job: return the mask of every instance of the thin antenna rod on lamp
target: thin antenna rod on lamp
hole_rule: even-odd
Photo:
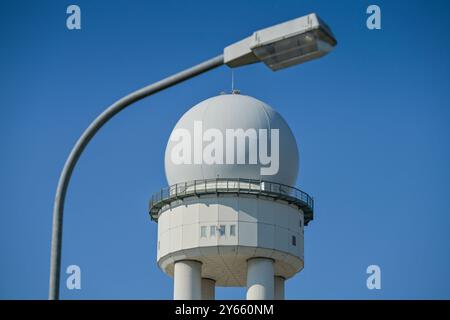
[[[234,93],[234,69],[231,69],[231,92]]]

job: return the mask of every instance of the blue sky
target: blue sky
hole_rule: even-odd
[[[242,92],[262,100],[275,107],[290,125],[299,145],[301,161],[297,186],[316,197],[315,219],[305,230],[305,269],[286,284],[286,297],[292,299],[357,299],[450,298],[450,205],[449,201],[450,159],[450,69],[449,4],[445,1],[148,1],[79,1],[72,2],[82,7],[82,27],[81,31],[70,31],[65,27],[67,1],[8,1],[0,4],[0,179],[0,298],[46,299],[47,295],[53,197],[60,171],[69,152],[79,135],[102,110],[127,93],[220,53],[225,46],[247,36],[255,30],[315,11],[332,27],[339,43],[335,51],[322,59],[274,73],[261,64],[235,70],[235,84]],[[231,69],[222,67],[140,102],[122,113],[105,126],[89,145],[76,167],[66,199],[62,267],[77,263],[82,269],[82,289],[70,291],[63,287],[61,297],[67,299],[171,299],[173,282],[156,265],[156,226],[146,214],[150,195],[166,184],[163,165],[163,154],[171,130],[181,115],[196,103],[230,88]],[[371,4],[380,5],[382,12],[382,29],[373,31],[366,29],[366,8]],[[382,290],[366,289],[366,267],[371,264],[380,265],[382,273]],[[245,298],[244,289],[219,288],[217,298]]]

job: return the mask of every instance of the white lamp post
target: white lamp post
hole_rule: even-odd
[[[314,13],[306,16],[257,31],[253,35],[225,48],[224,53],[207,61],[129,94],[112,105],[99,115],[83,133],[76,143],[68,157],[61,173],[57,188],[54,202],[51,253],[49,299],[54,300],[59,299],[63,219],[64,203],[68,185],[74,168],[85,147],[102,126],[118,113],[133,103],[158,92],[224,64],[230,67],[237,67],[248,64],[262,61],[274,71],[321,57],[329,52],[336,44],[336,40],[328,27]]]

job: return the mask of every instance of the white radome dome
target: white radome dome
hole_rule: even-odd
[[[197,180],[221,178],[240,178],[269,181],[294,186],[297,178],[299,167],[299,155],[296,140],[286,122],[275,110],[265,103],[252,97],[238,94],[224,94],[204,100],[186,112],[177,123],[172,133],[176,130],[182,128],[187,130],[192,138],[191,150],[192,164],[175,164],[171,158],[173,149],[180,142],[169,139],[165,153],[165,173],[169,185]],[[225,148],[223,152],[224,164],[210,164],[203,162],[199,164],[194,164],[194,124],[197,120],[202,122],[202,133],[211,128],[220,130],[223,136],[223,146],[226,147],[226,129],[255,129],[257,133],[259,129],[267,129],[268,135],[267,145],[270,151],[271,141],[270,129],[279,129],[279,160],[278,173],[271,175],[261,175],[261,169],[270,166],[261,164],[258,156],[257,164],[249,164],[248,145],[246,145],[246,164],[236,164],[237,160],[232,164],[225,164]],[[259,135],[257,135],[258,153],[260,144]],[[203,141],[203,148],[212,142]]]

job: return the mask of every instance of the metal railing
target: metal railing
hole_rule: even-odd
[[[238,178],[217,178],[213,179],[196,180],[177,184],[163,188],[157,193],[153,194],[150,201],[149,212],[153,220],[157,220],[159,212],[165,205],[169,205],[175,201],[194,196],[199,197],[203,195],[214,194],[244,194],[249,195],[262,196],[277,200],[283,200],[295,205],[304,212],[306,226],[313,218],[314,202],[313,198],[306,193],[297,188],[273,182]]]

